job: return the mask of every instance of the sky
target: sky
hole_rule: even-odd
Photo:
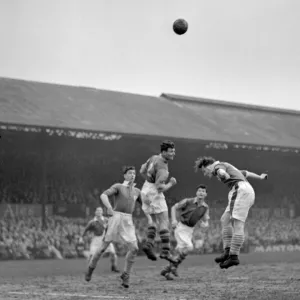
[[[300,110],[300,0],[136,0],[0,0],[0,77],[16,78],[55,83],[93,87],[104,89],[158,96],[162,93],[168,93]],[[178,18],[185,18],[190,27],[186,34],[179,36],[172,31],[172,24]]]

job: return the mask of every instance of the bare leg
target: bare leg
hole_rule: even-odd
[[[137,242],[133,242],[128,244],[128,249],[129,247],[125,260],[124,271],[121,276],[122,282],[123,280],[122,285],[123,287],[128,288],[129,286],[129,280],[130,274],[138,252],[138,247]]]
[[[90,281],[92,276],[92,274],[94,270],[95,269],[98,262],[102,255],[105,251],[109,245],[110,243],[111,242],[107,242],[103,241],[101,245],[92,255],[92,256],[89,261],[89,265],[88,270],[85,275],[85,279],[86,281]]]

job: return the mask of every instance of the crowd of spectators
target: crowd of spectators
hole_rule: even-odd
[[[55,137],[44,139],[44,145],[36,134],[20,135],[5,132],[1,137],[0,158],[0,204],[40,204],[44,202],[54,207],[65,205],[68,211],[68,205],[84,205],[91,208],[90,215],[99,204],[99,194],[113,183],[122,179],[122,175],[117,172],[124,163],[139,165],[146,159],[150,141],[139,142],[122,139],[118,141],[80,141]],[[256,202],[247,225],[247,236],[245,245],[262,246],[279,243],[300,244],[300,211],[299,168],[293,157],[257,153],[251,155],[251,170],[261,170],[261,164],[265,163],[272,176],[265,184],[257,184]],[[23,217],[17,214],[13,216],[2,218],[0,222],[0,259],[20,259],[84,257],[89,248],[90,236],[85,239],[85,244],[79,244],[79,238],[87,221],[85,217],[74,219],[56,215],[53,208],[54,215],[47,217],[46,228],[42,226],[41,217]],[[195,241],[204,240],[197,251],[204,253],[219,251],[221,244],[220,212],[227,202],[226,189],[213,180],[209,182],[208,202],[210,206],[213,220],[207,232],[195,231]],[[199,149],[178,144],[187,153],[183,156],[178,156],[172,165],[172,173],[180,183],[167,196],[169,206],[188,196],[192,196],[199,181],[192,169],[193,159],[198,155]],[[137,236],[140,243],[145,236],[146,219],[136,215]],[[228,149],[228,160],[238,159],[237,163],[246,167],[249,160],[244,154],[230,154]],[[212,156],[227,158],[224,151],[209,150]],[[280,215],[273,213],[273,209],[281,209],[285,212]],[[143,183],[139,175],[136,180],[139,187]],[[267,208],[267,215],[257,214],[255,210],[262,212]],[[156,148],[151,141],[151,154]],[[282,176],[283,167],[286,175]],[[119,252],[124,250],[118,247]],[[288,163],[290,168],[285,168]]]
[[[84,240],[84,244],[80,244],[80,237],[88,220],[87,218],[69,218],[58,216],[46,217],[46,228],[43,228],[41,218],[39,217],[14,217],[10,216],[0,220],[0,259],[41,259],[54,258],[58,259],[69,258],[86,257],[88,252],[92,234],[88,234]],[[264,246],[285,244],[296,245],[300,245],[300,217],[294,219],[284,218],[279,220],[275,218],[262,220],[249,219],[247,223],[246,230],[245,251],[247,246]],[[220,221],[211,220],[209,229],[204,231],[197,227],[194,236],[195,252],[200,253],[212,253],[220,251],[222,245]],[[137,238],[140,244],[144,241],[147,226],[145,218],[136,218],[135,221]],[[127,251],[120,245],[116,245],[120,256]],[[174,237],[172,235],[172,243],[175,245]],[[159,236],[156,241],[159,242]]]

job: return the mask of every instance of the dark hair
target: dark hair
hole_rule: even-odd
[[[134,166],[123,166],[122,170],[124,175],[129,171],[132,170],[136,171],[134,170],[136,170]]]
[[[169,148],[174,149],[175,147],[175,146],[174,142],[173,142],[169,140],[165,140],[161,143],[160,148],[161,152],[166,151],[168,151]]]
[[[197,190],[201,188],[202,189],[204,189],[207,193],[207,186],[203,184],[201,184],[197,186]]]
[[[211,157],[209,157],[203,156],[205,157],[200,157],[195,161],[195,165],[194,167],[196,172],[203,167],[206,167],[214,163],[215,161],[215,159]]]

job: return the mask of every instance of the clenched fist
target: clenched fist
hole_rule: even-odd
[[[177,182],[175,178],[173,177],[171,177],[169,181],[172,185],[173,186],[177,184]]]

